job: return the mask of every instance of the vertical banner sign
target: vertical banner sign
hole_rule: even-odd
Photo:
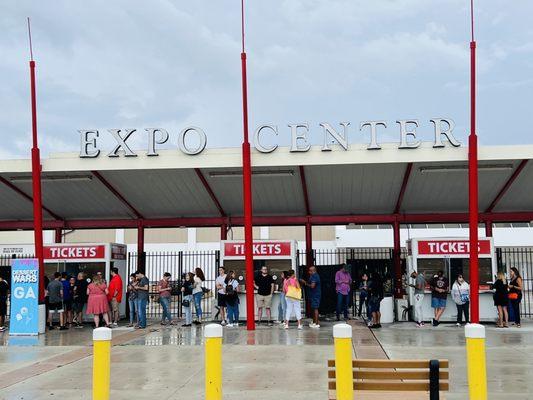
[[[39,317],[38,306],[38,291],[39,265],[37,259],[14,259],[12,263],[11,294],[10,335],[38,335],[38,321]]]

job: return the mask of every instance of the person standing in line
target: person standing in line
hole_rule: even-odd
[[[254,287],[257,291],[256,299],[258,310],[258,324],[261,324],[263,311],[263,307],[266,311],[267,321],[268,326],[272,326],[271,319],[271,311],[272,297],[274,292],[275,286],[273,278],[268,272],[267,266],[262,266],[261,270],[259,274],[255,275],[254,282]]]
[[[128,327],[135,327],[135,317],[137,305],[137,298],[136,285],[137,287],[136,274],[132,273],[129,278],[129,282],[127,288],[127,296],[129,308],[129,322]],[[137,320],[138,322],[138,317]]]
[[[194,275],[192,272],[188,272],[185,276],[185,280],[184,281],[181,289],[183,296],[182,305],[185,310],[185,322],[182,326],[186,327],[190,327],[192,324],[192,305],[193,297]]]
[[[458,274],[457,278],[452,286],[451,293],[452,298],[456,304],[457,310],[457,321],[456,325],[461,327],[462,323],[462,319],[463,313],[465,318],[465,323],[469,323],[469,316],[470,294],[470,288],[469,284],[465,281],[462,274]]]
[[[302,323],[301,306],[302,291],[299,283],[295,276],[294,270],[289,270],[285,279],[284,283],[283,292],[284,290],[287,305],[285,317],[285,323],[283,326],[284,330],[289,328],[289,322],[293,313],[297,320],[299,330],[303,329]]]
[[[107,328],[111,327],[109,317],[109,306],[107,298],[108,291],[106,283],[102,279],[102,274],[95,274],[92,281],[87,287],[88,302],[86,312],[88,314],[92,314],[95,326],[95,328],[98,328],[100,324],[100,314],[102,314]]]
[[[340,314],[342,310],[344,319],[348,321],[348,315],[349,295],[351,290],[351,286],[352,280],[350,273],[346,269],[346,264],[343,264],[340,270],[336,272],[335,279],[337,297],[336,312],[336,320],[340,322]]]
[[[58,272],[54,272],[54,279],[48,284],[46,292],[47,292],[49,299],[49,312],[48,319],[49,329],[53,329],[53,314],[58,312],[60,323],[60,330],[66,330],[64,319],[63,296],[63,285],[61,281],[60,282],[61,274]]]
[[[146,309],[149,296],[149,279],[140,271],[136,271],[136,276],[138,283],[136,287],[137,298],[138,327],[137,325],[136,329],[145,329],[147,324],[146,317]]]
[[[282,324],[284,321],[287,306],[284,289],[283,291],[285,281],[287,276],[287,272],[283,270],[280,274],[280,281],[278,285],[278,289],[280,298],[280,301],[278,307],[278,321],[275,323],[279,323]]]
[[[85,272],[79,272],[76,280],[74,285],[73,296],[73,309],[76,328],[82,328],[83,320],[83,310],[88,300],[87,293],[88,282],[87,282]]]
[[[196,317],[197,319],[193,322],[196,324],[201,324],[202,316],[202,312],[201,303],[203,295],[203,283],[205,280],[205,276],[201,268],[197,267],[195,270],[195,274],[193,282],[193,288],[192,292],[196,311]]]
[[[181,288],[181,292],[183,295],[183,299],[181,303],[185,311],[185,322],[182,326],[192,326],[192,300],[193,302],[192,292],[194,284],[194,274],[191,272],[187,272],[185,275],[185,279]]]
[[[380,304],[384,297],[384,291],[383,282],[379,273],[373,271],[371,278],[368,285],[369,299],[369,309],[371,316],[372,320],[369,324],[369,327],[378,329],[381,328],[380,320],[381,316],[380,309]]]
[[[493,297],[495,307],[496,306],[498,314],[498,320],[496,326],[499,328],[508,328],[508,311],[509,299],[508,286],[507,281],[505,275],[501,270],[497,274],[497,278],[493,285],[494,292]]]
[[[225,282],[227,277],[224,266],[220,266],[218,269],[218,276],[215,281],[215,285],[217,290],[217,304],[219,308],[221,320],[221,325],[225,326],[227,322],[226,319],[226,311],[225,290],[226,286]]]
[[[367,316],[367,319],[371,319],[370,314],[368,311],[368,275],[364,272],[361,277],[361,281],[359,285],[359,296],[358,317],[361,318],[362,316],[362,310],[363,304],[365,307],[365,312]]]
[[[449,287],[448,280],[444,275],[443,271],[441,269],[437,274],[432,280],[430,285],[432,290],[432,297],[431,304],[434,311],[434,318],[432,324],[434,326],[438,326],[440,323],[440,319],[445,310],[447,301],[448,287]]]
[[[163,273],[163,277],[158,284],[159,300],[163,310],[162,315],[161,325],[173,325],[172,317],[170,312],[171,294],[171,287],[169,282],[172,275],[168,272]],[[165,322],[166,319],[169,322]]]
[[[109,285],[108,294],[108,300],[110,304],[110,318],[112,326],[117,327],[120,319],[120,304],[122,299],[123,285],[122,279],[118,273],[118,268],[112,266],[110,270],[111,278]]]
[[[225,300],[227,308],[228,327],[238,327],[239,323],[239,309],[238,286],[239,286],[238,282],[235,278],[235,271],[229,271],[226,277],[225,282]]]
[[[423,317],[423,302],[425,294],[426,281],[423,273],[418,273],[414,270],[411,274],[411,278],[414,279],[415,284],[409,285],[414,288],[414,311],[416,323],[416,327],[420,327],[424,326]]]
[[[10,290],[9,285],[6,280],[4,280],[0,275],[0,332],[6,331],[5,322],[7,314],[7,302],[9,295]]]
[[[517,268],[513,266],[510,270],[510,281],[508,286],[509,290],[509,302],[514,314],[514,322],[517,328],[521,328],[520,309],[520,304],[522,299],[523,281]]]
[[[70,279],[66,272],[62,272],[60,281],[63,287],[63,304],[65,323],[66,326],[71,327],[72,323],[72,317],[73,291],[70,284]]]
[[[309,288],[309,296],[310,306],[312,310],[313,320],[309,325],[310,328],[314,328],[316,329],[320,328],[319,319],[319,310],[321,299],[321,282],[315,266],[311,266],[309,269],[309,280],[305,282],[302,278],[301,283]]]

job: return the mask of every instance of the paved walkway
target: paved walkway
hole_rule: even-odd
[[[322,329],[284,330],[274,327],[259,326],[255,332],[247,332],[244,327],[224,329],[224,399],[240,398],[257,400],[286,399],[328,399],[326,361],[334,356],[331,324],[326,324]],[[112,352],[112,396],[114,400],[203,398],[204,373],[203,364],[203,328],[161,327],[157,325],[143,332],[120,328],[114,331],[114,346]],[[0,336],[0,376],[0,400],[81,399],[91,399],[92,365],[91,328],[66,332],[55,331],[39,338],[36,346],[17,346],[4,333]],[[372,332],[360,322],[354,322],[354,357],[366,358],[449,358],[451,362],[451,390],[446,399],[466,399],[466,374],[463,332],[459,328],[442,326],[434,328],[415,329],[412,324],[397,324]],[[520,329],[499,330],[488,328],[487,352],[490,399],[529,399],[533,388],[533,325]],[[360,400],[392,398],[382,393],[359,395]]]

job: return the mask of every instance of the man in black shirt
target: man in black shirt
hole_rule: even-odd
[[[258,309],[258,315],[259,323],[261,323],[262,315],[262,311],[264,307],[266,309],[267,321],[269,326],[272,326],[271,319],[271,312],[272,296],[275,288],[273,277],[269,274],[266,266],[263,266],[260,273],[255,276],[254,282],[254,286],[257,290],[257,294],[256,298]]]
[[[5,318],[7,314],[7,301],[9,294],[9,286],[7,282],[1,276],[0,279],[0,332],[4,331],[6,329],[4,325],[5,321]]]
[[[76,328],[81,328],[83,323],[83,310],[88,300],[87,291],[88,283],[84,272],[79,272],[77,278],[74,288],[73,306],[75,325],[76,323]]]

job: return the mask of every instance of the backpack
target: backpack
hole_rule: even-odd
[[[232,283],[233,281],[232,279],[231,282],[230,280],[226,286],[225,291],[226,296],[230,297],[234,297],[236,294],[235,290]]]

